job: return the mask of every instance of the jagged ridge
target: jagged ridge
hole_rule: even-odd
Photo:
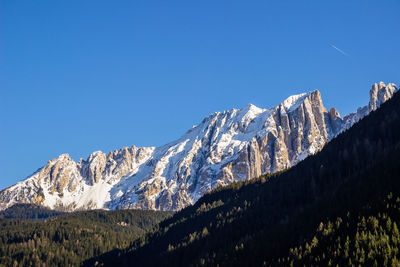
[[[92,153],[87,160],[73,161],[68,154],[63,154],[57,159],[50,160],[47,164],[25,180],[0,192],[0,210],[17,203],[35,203],[62,210],[69,210],[103,208],[116,209],[131,208],[169,210],[178,210],[197,201],[202,195],[219,186],[269,173],[279,171],[294,165],[308,156],[317,152],[329,141],[390,98],[397,89],[395,85],[381,83],[372,85],[369,105],[361,108],[356,112],[342,118],[334,107],[328,112],[323,105],[319,90],[290,97],[277,106],[269,109],[262,109],[250,104],[240,109],[213,113],[191,129],[179,139],[161,147],[126,147],[106,154],[100,151]]]

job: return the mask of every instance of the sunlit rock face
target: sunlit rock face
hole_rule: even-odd
[[[53,159],[28,178],[0,192],[0,209],[4,209],[16,203],[34,203],[62,210],[94,209],[98,208],[117,209],[133,208],[138,209],[179,210],[195,202],[204,194],[217,187],[289,168],[310,155],[322,149],[324,145],[341,132],[351,126],[390,98],[398,88],[393,84],[386,85],[382,83],[372,85],[369,104],[342,118],[337,110],[333,107],[328,112],[322,102],[320,92],[316,90],[311,92],[292,96],[275,107],[263,109],[250,104],[242,108],[213,113],[177,140],[161,147],[126,147],[106,154],[100,151],[94,152],[85,160],[73,161],[67,153]]]
[[[380,84],[375,84],[373,85],[371,90],[370,91],[370,101],[368,107],[369,112],[373,111],[380,107],[381,104],[385,102],[392,97],[394,93],[397,89],[395,84],[391,83],[390,82],[387,86],[382,82],[378,83]]]

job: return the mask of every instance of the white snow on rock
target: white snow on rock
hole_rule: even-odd
[[[276,172],[292,166],[323,148],[325,144],[392,97],[397,88],[394,84],[381,83],[373,85],[368,106],[359,108],[356,113],[349,114],[342,119],[334,107],[328,112],[323,105],[320,94],[317,90],[307,93],[291,96],[275,107],[265,109],[249,104],[242,108],[221,112],[215,112],[193,127],[177,140],[160,147],[125,147],[107,154],[97,151],[91,154],[87,160],[73,161],[66,153],[52,160],[26,179],[0,192],[0,209],[4,209],[16,203],[34,203],[61,210],[101,209],[123,209],[127,208],[169,210],[178,210],[196,202],[201,196],[213,189],[233,182],[252,178],[263,174]]]

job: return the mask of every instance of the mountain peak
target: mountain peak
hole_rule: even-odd
[[[321,98],[321,94],[319,90],[317,89],[314,90],[309,92],[308,95],[310,95],[317,98]]]
[[[340,114],[336,108],[332,107],[329,111],[330,112],[328,112],[331,118],[337,118],[335,117],[341,118]]]
[[[372,87],[370,91],[370,99],[368,107],[369,112],[376,110],[379,106],[390,98],[391,98],[394,93],[397,89],[396,85],[392,83],[388,83],[388,85],[384,85],[386,84],[382,81],[377,84],[375,83]]]
[[[253,108],[253,110],[256,109],[261,109],[251,103],[249,103],[242,108],[241,109],[241,110],[246,111],[252,110]]]
[[[58,160],[71,160],[71,158],[69,154],[67,153],[63,153],[65,154],[61,154],[57,159]]]
[[[238,120],[244,125],[246,125],[261,113],[265,110],[263,109],[258,107],[250,103],[248,104],[239,110],[238,114]]]
[[[366,106],[342,119],[336,109],[332,108],[328,112],[323,105],[320,92],[315,90],[306,93],[290,96],[277,106],[265,109],[249,104],[240,109],[212,113],[198,125],[176,140],[160,147],[125,147],[106,154],[100,151],[95,151],[86,159],[75,163],[68,154],[61,155],[56,159],[51,160],[43,167],[25,180],[0,192],[0,209],[5,208],[15,203],[35,203],[50,207],[74,210],[99,208],[120,209],[127,208],[169,210],[178,210],[197,201],[202,195],[219,186],[256,177],[262,174],[271,173],[291,167],[308,156],[317,152],[328,142],[343,130],[350,127],[369,112]],[[370,106],[376,108],[392,96],[396,87],[392,84],[379,83],[373,86],[370,93],[371,97]]]
[[[314,90],[307,93],[304,93],[290,96],[281,103],[281,106],[284,107],[284,108],[286,112],[290,112],[296,110],[299,105],[303,103],[306,99],[310,99],[313,103],[316,100],[322,104],[321,95],[319,91],[318,90]]]

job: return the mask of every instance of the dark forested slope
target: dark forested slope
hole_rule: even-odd
[[[37,205],[29,204],[16,204],[12,206],[6,209],[7,210],[0,211],[0,219],[6,218],[11,219],[43,219],[62,215],[66,214],[68,214],[60,211],[52,210],[48,208]]]
[[[393,215],[393,221],[398,224],[399,220],[396,211],[379,211],[390,191],[394,200],[399,196],[400,180],[400,94],[396,93],[392,99],[348,130],[333,140],[320,152],[306,159],[291,169],[281,173],[230,185],[219,189],[202,197],[196,204],[177,213],[172,217],[164,221],[150,233],[136,240],[130,248],[123,250],[116,250],[86,262],[87,266],[97,263],[109,266],[113,264],[143,266],[152,265],[165,266],[216,265],[289,265],[303,262],[292,251],[312,242],[316,230],[330,220],[335,222],[339,218],[348,220],[348,231],[357,231],[359,214],[366,209],[366,215],[380,219]],[[388,262],[395,261],[395,257],[399,258],[398,250],[383,257],[377,248],[370,258],[370,262],[384,265],[383,258]],[[354,257],[353,263],[362,263],[359,257]],[[348,213],[356,216],[346,218]],[[324,257],[334,257],[332,253]],[[310,258],[306,262],[314,260]]]
[[[100,210],[69,213],[59,213],[36,206],[18,205],[3,212],[3,216],[8,218],[0,219],[0,266],[79,266],[82,261],[114,249],[127,247],[133,240],[153,227],[162,220],[172,215],[172,212],[166,212],[131,210],[107,211]],[[33,218],[35,219],[9,219],[10,218]],[[37,220],[44,217],[47,219]]]
[[[378,201],[353,212],[348,212],[333,220],[321,222],[318,227],[314,232],[314,236],[310,237],[288,251],[286,255],[275,261],[275,265],[318,266],[351,266],[355,265],[360,266],[399,266],[400,235],[398,227],[400,220],[400,197],[398,193],[396,194],[389,193],[386,199]]]

